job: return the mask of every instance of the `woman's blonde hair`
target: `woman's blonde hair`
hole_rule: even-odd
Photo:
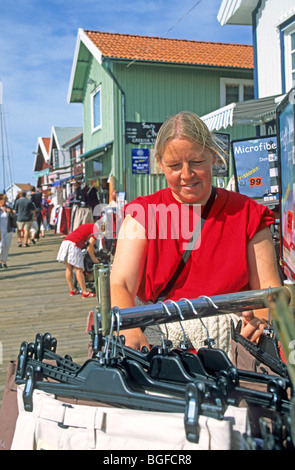
[[[224,158],[221,144],[216,137],[212,135],[207,126],[195,113],[187,111],[183,111],[168,118],[161,127],[157,135],[155,146],[155,156],[161,159],[166,146],[169,141],[178,137],[183,137],[193,141],[217,154],[222,160],[227,167],[227,163]]]

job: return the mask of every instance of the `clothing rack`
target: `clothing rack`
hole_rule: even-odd
[[[261,409],[268,416],[271,411],[276,419],[280,421],[285,430],[284,439],[277,443],[278,436],[274,436],[271,431],[267,431],[262,412],[261,427],[265,437],[265,444],[271,449],[272,441],[284,448],[287,434],[287,447],[294,449],[294,437],[292,433],[292,403],[289,398],[290,383],[289,379],[265,374],[256,374],[249,371],[241,371],[235,368],[226,355],[220,350],[213,348],[200,348],[197,356],[184,351],[174,351],[168,346],[156,346],[146,353],[130,350],[122,344],[119,337],[104,337],[102,349],[96,358],[90,359],[81,365],[74,363],[69,356],[62,357],[57,354],[57,341],[48,332],[44,336],[39,333],[33,343],[23,342],[20,348],[15,383],[24,384],[23,395],[24,407],[27,412],[33,412],[33,391],[37,389],[58,397],[97,401],[119,407],[149,411],[180,413],[184,414],[184,428],[188,441],[197,443],[199,438],[199,419],[201,415],[223,421],[228,406],[239,406],[242,400]],[[246,381],[256,385],[266,385],[265,391],[245,386]],[[255,442],[250,435],[246,435],[245,441],[249,447],[253,447]],[[145,368],[137,358],[141,355],[147,363]]]
[[[242,370],[235,367],[224,351],[213,347],[209,339],[206,346],[199,348],[197,355],[191,353],[187,350],[174,349],[172,345],[162,337],[162,344],[154,346],[149,350],[136,351],[126,346],[120,330],[183,321],[194,318],[202,321],[203,317],[268,307],[268,302],[277,303],[277,299],[283,297],[287,304],[290,292],[285,287],[210,297],[204,296],[194,300],[182,299],[177,302],[170,301],[124,309],[110,308],[109,267],[104,265],[97,265],[96,283],[98,304],[94,309],[94,322],[91,333],[93,350],[93,357],[81,365],[77,364],[68,356],[62,357],[57,354],[57,341],[49,333],[37,335],[33,343],[24,342],[20,345],[15,383],[24,385],[23,396],[25,411],[33,411],[33,391],[38,389],[56,396],[96,401],[119,407],[152,411],[183,413],[185,430],[188,441],[197,443],[199,438],[199,419],[201,415],[223,421],[228,406],[239,406],[242,401],[261,410],[260,426],[265,448],[269,449],[278,448],[295,450],[295,439],[293,409],[294,384],[292,376],[284,369],[283,375],[271,375]],[[256,441],[252,436],[246,435],[244,444],[251,449],[255,447]],[[270,412],[273,417],[274,428],[270,430],[263,416],[269,417]]]
[[[176,302],[170,300],[153,304],[137,306],[125,309],[111,308],[109,277],[109,267],[105,265],[95,265],[96,288],[99,305],[93,309],[93,317],[94,321],[91,332],[92,340],[92,347],[95,354],[102,349],[102,337],[111,336],[115,331],[124,333],[124,330],[138,327],[144,329],[149,326],[180,322],[193,319],[200,320],[207,332],[207,339],[204,344],[211,348],[214,343],[210,338],[202,319],[206,317],[236,313],[254,309],[268,308],[279,302],[283,302],[289,312],[288,306],[293,299],[294,287],[281,287],[257,290],[209,297],[205,296],[195,299],[182,299]],[[269,367],[273,373],[287,378],[291,374],[293,387],[295,388],[295,370],[294,365],[291,369],[282,361],[274,328],[270,323],[265,327],[264,334],[260,338],[258,344],[253,343],[245,338],[240,334],[241,328],[241,320],[235,329],[231,322],[231,339],[242,345],[251,355]],[[295,332],[292,328],[292,319],[289,319],[288,326],[289,335],[284,343],[290,344],[291,337],[295,337]],[[135,352],[128,353],[144,364],[143,357]],[[186,347],[184,334],[183,348]],[[162,333],[162,346],[165,341]]]
[[[203,318],[212,316],[228,314],[229,312],[237,314],[247,310],[267,308],[266,299],[270,295],[275,298],[278,294],[283,292],[287,299],[291,298],[287,287],[278,287],[270,290],[266,289],[214,296],[210,297],[202,296],[196,299],[189,300],[185,299],[175,302],[170,300],[160,303],[129,308],[127,309],[120,309],[120,330],[139,327],[145,327],[153,325],[174,322],[181,320],[188,320],[196,318]]]

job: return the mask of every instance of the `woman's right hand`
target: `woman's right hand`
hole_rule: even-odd
[[[150,347],[147,340],[145,336],[140,328],[134,328],[136,329],[122,330],[119,335],[123,335],[125,338],[125,346],[126,346],[139,351],[145,346],[149,349],[150,349]]]

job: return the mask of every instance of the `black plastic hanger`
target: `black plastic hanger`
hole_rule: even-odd
[[[234,368],[234,366],[230,360],[227,354],[222,349],[212,348],[203,347],[198,349],[197,354],[199,358],[202,363],[205,370],[210,376],[214,375],[222,370],[227,370],[230,368]]]
[[[203,380],[205,379],[204,375],[191,374],[189,370],[186,369],[183,362],[181,358],[178,354],[172,353],[165,354],[158,354],[154,356],[151,360],[150,365],[147,372],[153,378],[159,380],[182,383],[186,383],[191,382],[198,379]]]
[[[242,322],[240,320],[235,329],[233,321],[231,323],[231,338],[235,341],[240,344],[254,357],[263,364],[269,367],[274,373],[289,379],[289,375],[287,366],[282,360],[280,356],[277,340],[271,329],[269,330],[270,334],[266,334],[261,335],[257,344],[255,344],[250,341],[242,336],[241,333]]]
[[[110,366],[103,365],[94,359],[90,359],[83,364],[78,372],[69,379],[66,374],[56,368],[51,368],[50,372],[41,366],[28,363],[23,380],[18,379],[17,383],[25,383],[23,395],[24,404],[27,411],[32,411],[33,407],[32,395],[35,388],[57,396],[62,397],[90,400],[116,405],[126,406],[133,408],[148,410],[172,412],[184,412],[185,404],[184,398],[166,397],[144,393],[143,387],[139,387],[133,388],[124,369],[119,366],[114,365]],[[59,381],[57,382],[49,382],[41,380],[49,375]]]
[[[205,369],[198,355],[181,349],[172,349],[171,353],[178,355],[179,355],[180,358],[184,366],[188,373],[194,377],[198,378],[202,377],[209,380],[210,376]]]
[[[141,364],[136,361],[128,359],[123,359],[120,365],[125,368],[128,375],[128,378],[135,387],[139,385],[149,390],[165,393],[169,393],[183,398],[185,395],[185,384],[176,384],[169,382],[165,382],[158,380],[153,379],[144,369]]]

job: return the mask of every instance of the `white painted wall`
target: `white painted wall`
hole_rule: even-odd
[[[282,77],[281,54],[282,47],[280,36],[280,28],[282,24],[295,15],[295,0],[262,0],[256,19],[257,55],[258,93],[258,98],[279,94],[283,93],[282,84]],[[229,24],[251,24],[252,13],[259,2],[256,0],[223,0],[218,15],[219,22],[224,25]],[[291,73],[286,66],[286,86],[288,92],[291,89],[292,85]],[[285,45],[287,51],[287,44]]]
[[[289,17],[295,13],[295,7],[294,0],[263,0],[257,16],[257,28],[256,32],[257,40],[257,59],[258,81],[258,94],[259,98],[282,93],[281,62],[280,25]]]

